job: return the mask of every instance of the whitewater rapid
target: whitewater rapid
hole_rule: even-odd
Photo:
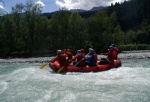
[[[43,62],[35,62],[37,63],[24,62],[20,63],[14,62],[16,59],[9,59],[5,60],[10,63],[0,63],[0,102],[150,102],[150,89],[149,91],[150,84],[150,59],[122,59],[122,67],[117,68],[102,72],[98,72],[94,73],[93,72],[85,73],[74,73],[58,74],[54,73],[47,65],[44,69],[39,69]],[[18,61],[37,60],[45,60],[50,59],[47,57],[45,58],[40,58],[18,59]],[[1,59],[0,61],[4,61],[4,59]]]

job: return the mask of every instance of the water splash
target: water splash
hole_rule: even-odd
[[[141,59],[139,60],[122,60],[122,67],[116,69],[112,69],[107,71],[94,73],[93,72],[85,73],[73,73],[59,74],[53,73],[51,69],[47,65],[44,69],[40,70],[41,63],[15,63],[7,64],[5,63],[0,65],[0,91],[0,102],[14,102],[18,101],[35,102],[58,102],[93,102],[130,102],[150,102],[150,94],[149,96],[150,91],[148,90],[150,86],[150,68],[147,64],[150,62],[147,60]]]

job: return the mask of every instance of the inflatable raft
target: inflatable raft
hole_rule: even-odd
[[[59,63],[57,62],[59,61],[52,62],[54,63],[50,62],[49,61],[49,65],[52,70],[57,73],[60,72],[58,73],[73,72],[96,72],[105,71],[113,68],[117,68],[121,66],[121,61],[119,60],[114,60],[114,63],[109,63],[107,60],[103,59],[101,61],[97,61],[97,65],[95,66],[89,66],[87,65],[83,67],[77,66],[76,66],[72,63],[68,64],[68,66],[64,67],[60,67]]]

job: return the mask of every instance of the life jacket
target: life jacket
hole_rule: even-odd
[[[82,58],[81,54],[77,54],[73,57],[75,58],[72,58],[72,61],[75,61],[77,58],[77,62],[81,60]]]
[[[61,67],[62,66],[67,66],[67,61],[66,56],[67,58],[66,54],[62,54],[58,56],[58,61]]]
[[[86,63],[85,60],[82,60],[82,58],[84,58],[85,54],[80,53],[80,54],[76,54],[72,60],[73,61],[77,59],[78,66],[85,66]],[[79,61],[80,61],[80,62]],[[79,62],[79,63],[78,62]]]
[[[72,61],[75,61],[77,59],[78,55],[77,53],[72,59]]]
[[[68,62],[71,58],[72,60],[72,53],[70,51],[66,51],[66,54],[68,58]]]
[[[88,55],[91,57],[92,56],[91,60],[89,61],[96,62],[97,62],[97,54],[95,53],[91,55]]]
[[[79,61],[83,58],[82,54],[78,54],[77,59],[77,61]]]
[[[91,54],[89,54],[85,59],[88,65],[91,66],[95,66],[97,62],[97,54],[95,53]]]
[[[114,47],[114,52],[115,50],[117,55],[119,53],[119,49],[116,47]]]
[[[95,62],[97,61],[97,54],[95,53],[91,54],[89,54],[86,58],[85,57],[86,61]]]
[[[78,59],[80,61],[79,63],[79,66],[85,66],[86,64],[85,60],[81,60],[83,58],[85,57],[85,53],[82,53],[80,54]],[[81,61],[80,60],[81,60]]]
[[[113,51],[109,51],[108,54],[108,60],[112,62],[111,63],[115,62],[113,61],[116,60],[116,54],[117,54],[115,50],[111,50]]]
[[[98,57],[97,59],[97,53],[94,53],[94,56],[93,61],[97,62]]]

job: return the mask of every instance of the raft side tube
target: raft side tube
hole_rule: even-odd
[[[53,62],[55,63],[49,62],[49,66],[53,71],[57,73],[58,69],[59,71],[60,65],[58,62],[58,61]]]
[[[121,66],[121,61],[119,60],[114,60],[114,62],[112,65],[111,63],[107,64],[102,63],[101,65],[100,61],[97,61],[97,65],[95,66],[90,66],[86,65],[82,67],[80,66],[74,66],[72,62],[68,64],[68,66],[63,68],[60,72],[60,73],[64,72],[62,73],[67,72],[96,72],[105,71],[113,68],[117,68]],[[58,61],[53,62],[55,63],[50,62],[49,65],[52,70],[57,73],[57,72],[60,68],[60,65]]]

